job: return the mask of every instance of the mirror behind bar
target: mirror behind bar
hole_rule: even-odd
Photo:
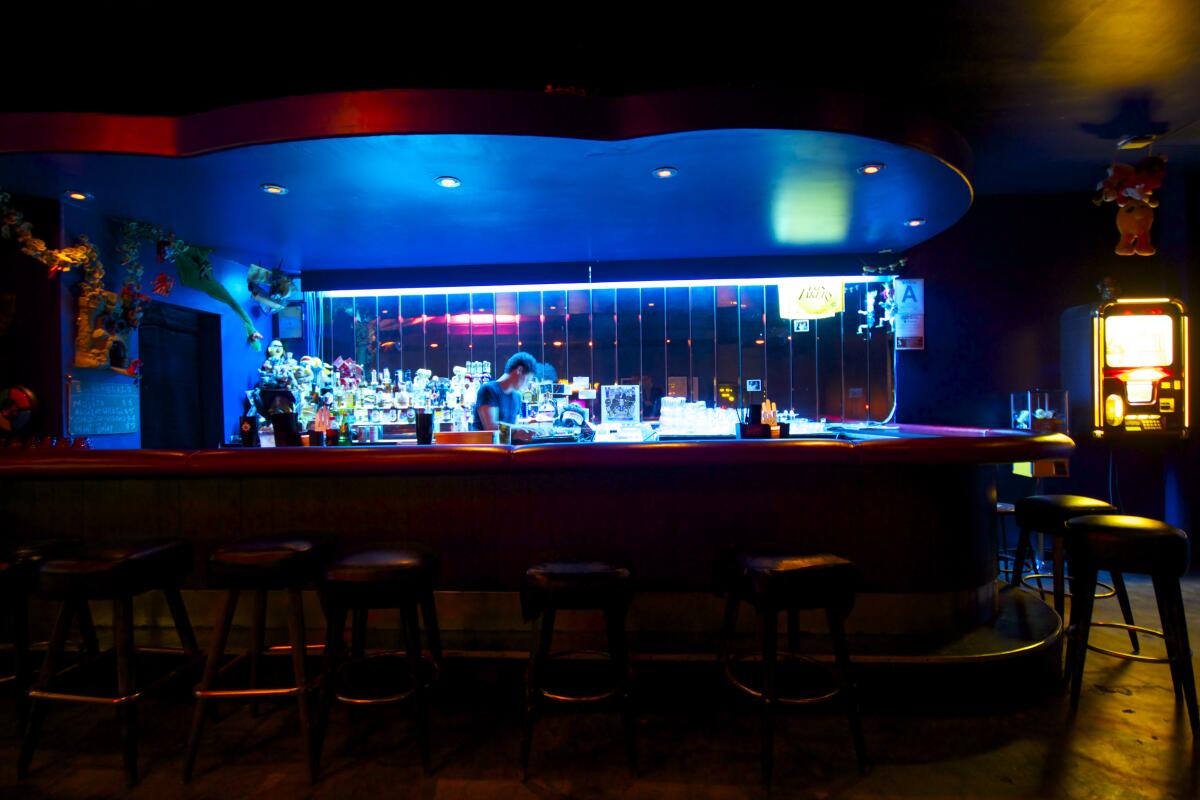
[[[351,356],[367,369],[412,370],[427,368],[441,376],[468,360],[489,360],[497,371],[516,350],[529,351],[561,380],[586,375],[596,384],[641,384],[645,416],[656,416],[655,398],[673,394],[713,405],[741,406],[766,398],[809,419],[883,421],[895,405],[894,338],[891,328],[865,327],[874,283],[845,282],[845,311],[830,318],[809,321],[805,332],[779,316],[779,293],[776,284],[571,289],[531,286],[518,291],[360,296],[309,295],[306,299],[311,344],[300,338],[283,342],[294,354],[315,353],[325,360]],[[746,391],[746,380],[761,381],[762,393]]]

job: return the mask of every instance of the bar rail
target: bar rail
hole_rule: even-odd
[[[337,475],[436,474],[587,469],[656,468],[717,466],[754,468],[793,464],[870,465],[909,464],[984,465],[1067,458],[1075,448],[1071,438],[1060,434],[1036,434],[1007,430],[902,424],[898,430],[902,437],[862,440],[796,439],[778,440],[683,441],[652,443],[489,445],[434,445],[422,447],[371,447],[224,449],[185,451],[163,450],[66,450],[58,449],[0,450],[0,478],[30,477],[47,478],[213,477],[263,475]]]

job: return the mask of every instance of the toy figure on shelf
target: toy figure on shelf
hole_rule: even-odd
[[[867,293],[865,301],[867,309],[861,309],[857,312],[864,317],[863,323],[857,327],[857,332],[861,335],[873,329],[882,329],[885,333],[891,331],[897,306],[892,285],[888,283],[880,283],[875,290]]]

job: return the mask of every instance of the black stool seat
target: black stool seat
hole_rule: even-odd
[[[857,691],[850,675],[850,664],[844,621],[854,606],[858,571],[852,562],[832,554],[781,554],[732,550],[718,559],[715,566],[716,593],[726,596],[725,616],[719,660],[723,663],[725,676],[733,686],[761,701],[763,709],[762,744],[762,778],[765,786],[770,787],[773,771],[775,711],[779,704],[800,705],[836,699],[843,705],[847,715],[860,767],[866,768],[867,760],[858,707]],[[799,610],[824,609],[834,651],[836,688],[824,694],[806,697],[784,698],[779,695],[776,674],[778,658],[778,618],[781,611],[787,613],[789,650],[795,656],[799,638]],[[762,691],[756,691],[736,677],[734,670],[734,643],[740,602],[748,602],[759,615],[762,640]]]
[[[1014,504],[1016,517],[1018,526],[1039,531],[1052,536],[1062,535],[1062,526],[1068,520],[1076,516],[1117,513],[1117,507],[1098,499],[1082,496],[1072,495],[1051,494],[1049,495],[1035,495],[1020,499]]]
[[[534,619],[546,608],[565,610],[602,609],[611,604],[627,603],[632,595],[632,572],[627,566],[609,561],[578,558],[567,558],[535,564],[527,569],[522,583],[521,600],[526,622]]]
[[[732,557],[729,588],[739,593],[739,598],[757,608],[796,609],[830,608],[847,614],[854,603],[857,569],[852,562],[831,554],[798,555],[768,555],[740,552]]]
[[[46,541],[19,544],[0,554],[0,594],[6,595],[19,594],[30,594],[36,590],[38,572],[43,562],[50,559],[62,558],[73,548],[79,545],[79,540],[48,540]]]
[[[208,576],[210,582],[223,587],[262,590],[305,586],[317,578],[333,552],[334,542],[329,536],[301,535],[248,539],[219,547],[210,555]]]
[[[330,565],[325,572],[325,581],[327,585],[350,587],[357,584],[394,584],[414,589],[430,589],[440,567],[436,553],[422,545],[405,543],[393,547],[369,550],[344,556]]]
[[[1098,569],[1156,575],[1157,574],[1180,576],[1187,572],[1190,562],[1190,548],[1187,534],[1181,530],[1158,520],[1126,515],[1080,516],[1065,523],[1068,530],[1068,549],[1081,546],[1075,540],[1081,537],[1085,539],[1084,550],[1090,563]]]
[[[192,571],[194,560],[193,544],[183,539],[160,539],[141,542],[87,544],[75,549],[65,558],[52,558],[43,562],[39,572],[39,592],[52,598],[74,595],[91,599],[106,599],[134,595],[179,582]]]
[[[1068,643],[1067,666],[1070,683],[1072,713],[1077,709],[1081,693],[1087,649],[1132,660],[1169,664],[1177,701],[1183,699],[1188,712],[1194,740],[1200,733],[1200,714],[1183,598],[1179,580],[1190,565],[1190,548],[1186,533],[1161,521],[1126,515],[1079,516],[1066,524],[1066,544],[1082,592],[1071,608],[1071,635]],[[1121,653],[1089,645],[1090,627],[1132,627],[1132,622],[1124,625],[1092,621],[1093,599],[1091,595],[1100,569],[1148,574],[1152,580],[1162,626],[1161,632],[1137,627],[1140,632],[1163,637],[1168,655],[1165,659]]]

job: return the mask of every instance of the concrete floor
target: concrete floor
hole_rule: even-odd
[[[311,788],[302,764],[294,705],[279,705],[254,718],[236,706],[207,735],[193,783],[181,786],[179,768],[190,713],[185,694],[143,705],[141,785],[128,792],[123,785],[115,718],[96,706],[59,706],[49,715],[31,779],[15,784],[16,740],[7,724],[0,746],[0,798],[184,797],[213,798],[273,797],[554,798],[742,798],[767,796],[758,786],[757,716],[752,705],[725,689],[710,664],[650,663],[638,666],[640,775],[632,777],[625,764],[617,715],[601,711],[549,716],[538,727],[529,783],[519,782],[520,663],[452,661],[441,685],[433,716],[434,775],[423,778],[407,714],[403,708],[334,711],[321,782]],[[1020,687],[980,675],[909,693],[867,686],[865,732],[874,767],[863,776],[857,770],[844,718],[829,713],[785,714],[777,732],[775,797],[850,798],[1200,798],[1200,748],[1194,750],[1184,711],[1176,707],[1167,668],[1089,655],[1081,710],[1073,725],[1067,722],[1065,698],[1030,679]],[[1138,622],[1157,627],[1154,599],[1148,580],[1128,579]],[[1184,586],[1192,641],[1200,644],[1200,578],[1188,578]],[[1124,633],[1100,630],[1094,640],[1120,648]],[[1120,618],[1114,601],[1098,602],[1098,617]],[[1145,644],[1143,653],[1162,654],[1160,642]]]

